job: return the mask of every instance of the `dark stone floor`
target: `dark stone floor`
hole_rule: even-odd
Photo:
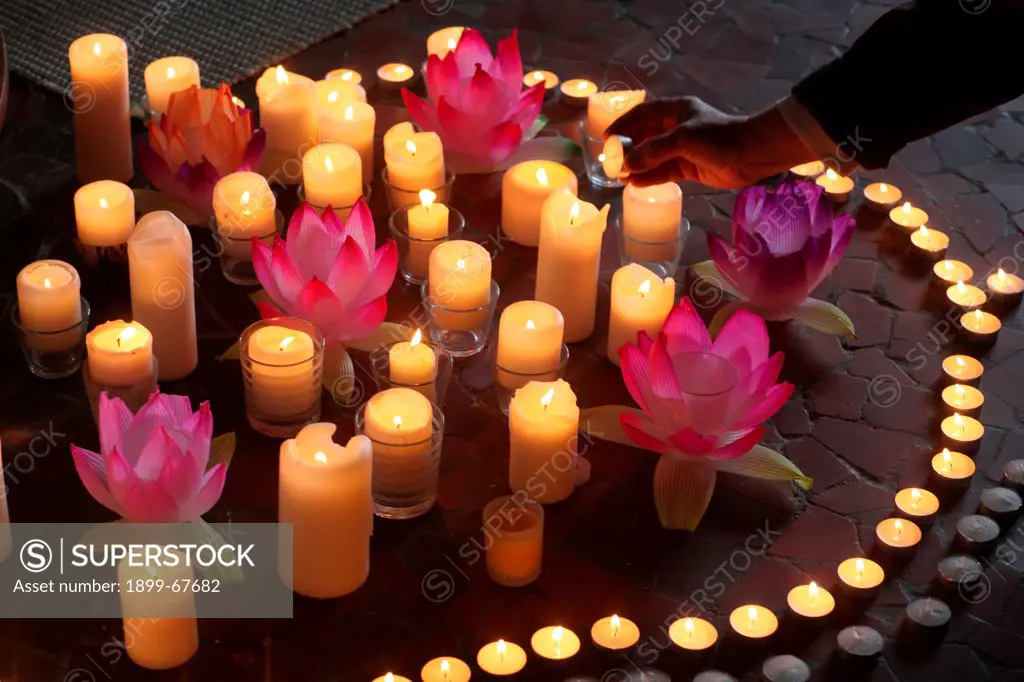
[[[890,511],[894,489],[925,482],[930,454],[936,450],[934,388],[942,357],[953,348],[941,322],[947,311],[928,300],[928,284],[861,211],[861,223],[846,258],[818,293],[847,309],[861,336],[848,342],[784,325],[772,327],[773,345],[788,352],[785,374],[799,389],[773,421],[767,438],[816,480],[810,494],[746,480],[724,480],[698,533],[661,531],[651,501],[652,454],[600,442],[587,446],[594,479],[566,502],[549,510],[543,574],[536,585],[515,592],[495,586],[480,563],[465,561],[458,549],[478,535],[483,503],[505,491],[507,426],[471,364],[450,392],[439,507],[425,518],[405,523],[377,521],[370,581],[357,595],[327,604],[298,600],[294,621],[203,622],[200,654],[183,670],[155,676],[108,652],[121,627],[117,621],[1,621],[0,676],[5,680],[96,682],[115,679],[367,680],[389,669],[413,678],[424,661],[441,654],[473,659],[478,646],[502,636],[525,644],[534,629],[558,621],[583,635],[595,619],[616,611],[638,621],[649,648],[611,662],[599,660],[589,645],[559,679],[576,675],[617,680],[617,671],[652,665],[689,680],[661,629],[676,616],[704,607],[722,631],[730,608],[755,600],[781,613],[789,587],[812,578],[831,586],[839,560],[871,550],[874,524]],[[491,39],[518,27],[525,62],[560,74],[651,89],[654,94],[695,93],[720,106],[750,111],[774,102],[802,75],[836,55],[894,3],[842,0],[727,0],[702,13],[663,0],[556,2],[535,0],[404,3],[295,57],[287,68],[316,77],[341,64],[369,73],[385,61],[420,62],[427,32],[453,23],[480,26]],[[39,257],[60,257],[80,265],[71,247],[74,174],[71,117],[59,97],[15,79],[10,116],[0,142],[0,293],[5,303],[4,332],[0,337],[0,431],[8,463],[42,432],[53,432],[53,444],[8,473],[10,508],[15,521],[108,520],[107,513],[88,496],[74,474],[67,445],[95,446],[96,437],[79,377],[45,383],[27,374],[7,319],[19,267]],[[878,628],[888,638],[883,663],[865,678],[873,681],[1024,680],[1024,526],[1015,526],[985,562],[986,598],[958,605],[946,643],[922,656],[910,656],[897,647],[899,624],[907,601],[929,591],[937,563],[951,545],[956,519],[975,510],[980,492],[998,480],[1004,462],[1023,456],[1024,318],[1014,312],[985,360],[985,437],[973,486],[928,533],[917,554],[864,613],[846,617]],[[869,175],[896,184],[952,238],[950,254],[984,273],[1024,258],[1024,102],[1022,98],[903,150],[889,169]],[[209,520],[273,521],[276,508],[276,444],[246,427],[238,366],[215,359],[257,315],[242,289],[226,283],[215,263],[201,264],[196,264],[201,364],[198,372],[164,390],[212,401],[218,433],[237,430],[240,443],[224,496]],[[584,406],[629,402],[617,372],[604,358],[604,323],[590,340],[573,348],[568,377]],[[734,194],[687,185],[685,213],[696,225],[683,262],[706,259],[703,230],[726,233]],[[125,273],[90,271],[82,264],[83,293],[93,304],[94,323],[130,314]],[[535,252],[503,243],[493,269],[505,303],[532,296]],[[495,183],[457,181],[455,201],[478,233],[494,233],[499,205]],[[810,642],[785,645],[812,663],[816,680],[835,679],[826,667],[839,621]],[[371,102],[378,106],[378,135],[403,116],[395,101],[371,89]],[[401,320],[416,304],[415,293],[395,285],[388,319]],[[352,412],[325,399],[325,416],[351,433]],[[382,239],[387,212],[378,187],[372,204]],[[618,259],[608,237],[602,277],[606,284]],[[569,112],[555,104],[546,112],[564,128],[570,127]],[[208,235],[195,232],[197,249],[209,244]],[[253,83],[237,88],[251,102]],[[604,293],[598,319],[608,312]]]

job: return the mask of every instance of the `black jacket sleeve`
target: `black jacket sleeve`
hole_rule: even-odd
[[[793,88],[793,98],[807,109],[832,140],[867,169],[887,166],[891,156],[910,142],[929,135],[1024,94],[1024,0],[919,0],[889,11],[870,27],[845,54],[806,77]]]

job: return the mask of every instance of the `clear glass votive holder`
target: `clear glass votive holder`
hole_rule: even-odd
[[[604,170],[602,155],[605,142],[603,138],[592,137],[588,132],[585,117],[578,122],[579,139],[587,177],[593,186],[606,189],[615,188],[621,188],[625,185],[617,178],[609,178]]]
[[[443,412],[438,405],[432,403],[432,435],[428,438],[417,442],[396,444],[384,442],[369,437],[366,433],[366,402],[358,408],[355,418],[356,432],[369,438],[373,448],[372,492],[376,515],[387,519],[412,519],[427,513],[436,502],[445,421]]]
[[[379,391],[395,388],[407,388],[417,391],[434,404],[442,408],[451,379],[454,361],[450,353],[436,344],[421,343],[434,354],[435,372],[434,380],[415,383],[407,383],[397,378],[402,371],[392,371],[391,360],[391,352],[394,347],[404,342],[394,342],[377,348],[370,353],[371,370]]]
[[[351,205],[338,207],[332,206],[332,212],[345,224],[355,206],[355,202]],[[363,183],[362,193],[361,197],[368,205],[372,196],[372,186],[367,183]],[[303,186],[300,184],[297,189],[297,196],[300,203],[306,202]],[[314,204],[309,204],[321,215],[326,211],[327,207]]]
[[[497,344],[494,345],[495,391],[498,406],[503,414],[508,415],[510,400],[515,391],[533,381],[550,382],[564,377],[570,356],[569,347],[563,342],[558,365],[546,371],[531,373],[526,373],[510,370],[501,366],[498,362],[497,353]]]
[[[642,265],[660,277],[675,277],[681,256],[691,229],[691,223],[681,216],[678,235],[675,240],[664,242],[649,242],[636,239],[626,234],[623,222],[623,214],[619,213],[613,218],[612,225],[618,238],[621,264],[626,265],[633,263]]]
[[[21,322],[19,304],[14,304],[11,315],[12,323],[17,331],[20,345],[29,368],[33,375],[45,379],[56,379],[68,377],[78,371],[85,356],[85,338],[89,323],[90,307],[85,298],[80,298],[81,318],[79,322],[65,329],[54,331],[37,331],[23,326]]]
[[[399,253],[399,266],[402,277],[412,285],[421,285],[427,281],[430,255],[435,247],[446,241],[461,238],[466,224],[465,218],[461,212],[449,206],[447,234],[433,239],[421,239],[410,236],[409,227],[409,211],[415,206],[405,206],[392,213],[389,220],[390,231],[397,244]]]
[[[451,196],[451,191],[456,177],[454,173],[446,170],[444,184],[440,187],[421,188],[410,190],[393,186],[389,180],[388,170],[386,166],[382,171],[381,177],[386,190],[389,212],[393,213],[403,208],[420,204],[419,192],[428,188],[436,194],[435,204],[442,204],[449,205],[449,200]]]
[[[275,438],[290,438],[295,436],[303,426],[320,421],[325,339],[316,326],[302,319],[289,317],[280,317],[261,320],[252,324],[242,334],[238,344],[243,376],[247,419],[256,431]]]
[[[223,276],[230,282],[244,286],[250,286],[259,284],[253,265],[252,242],[253,235],[239,236],[233,236],[228,228],[217,226],[215,237],[219,246],[219,258]],[[275,210],[275,228],[271,231],[255,237],[261,242],[272,247],[275,237],[282,231],[284,224],[284,216],[282,212]]]
[[[149,398],[158,388],[158,370],[159,364],[157,359],[154,355],[150,373],[133,384],[125,386],[115,386],[107,385],[96,382],[90,370],[88,356],[82,364],[83,381],[95,423],[99,427],[99,403],[100,395],[105,392],[109,398],[121,399],[134,414],[145,405]]]
[[[427,313],[428,325],[433,341],[457,359],[474,356],[485,348],[490,335],[500,289],[497,283],[492,280],[490,284],[490,302],[485,306],[464,310],[447,307],[432,299],[429,292],[429,283],[424,283],[421,287],[422,301]]]
[[[509,494],[491,500],[484,508],[482,529],[486,536],[483,545],[486,549],[486,563],[489,575],[496,583],[508,587],[521,587],[534,582],[541,573],[543,552],[544,514],[543,506],[534,500],[520,501]]]

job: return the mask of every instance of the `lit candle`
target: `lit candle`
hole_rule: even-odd
[[[471,678],[471,670],[465,662],[457,658],[451,657],[437,657],[425,664],[421,670],[421,676],[422,682],[468,682]]]
[[[595,646],[605,651],[620,651],[634,646],[640,638],[640,632],[638,626],[630,619],[616,615],[597,620],[592,626],[590,634]]]
[[[597,92],[597,86],[594,82],[584,79],[572,79],[562,83],[559,90],[568,103],[578,106],[582,106],[588,103],[590,96]]]
[[[425,189],[419,192],[420,204],[409,207],[407,216],[410,241],[405,255],[405,270],[420,278],[426,278],[429,273],[429,265],[431,253],[444,239],[448,234],[450,215],[450,209],[442,203],[437,203],[437,194],[431,190]]]
[[[818,176],[815,181],[817,185],[823,188],[826,195],[833,203],[840,204],[845,203],[849,198],[854,186],[853,180],[849,177],[840,175],[830,168],[823,174]]]
[[[281,66],[268,68],[256,82],[256,92],[259,103],[259,119],[266,136],[266,146],[262,165],[264,174],[268,176],[275,175],[279,181],[289,184],[298,184],[300,180],[300,161],[304,152],[318,142],[316,88],[312,80],[304,76],[288,72]]]
[[[961,261],[946,259],[940,261],[933,266],[933,281],[944,290],[950,285],[954,284],[958,281],[969,281],[973,276],[973,270],[966,264]]]
[[[614,91],[596,92],[589,97],[587,115],[587,132],[591,137],[600,139],[608,127],[617,119],[633,108],[644,102],[646,95],[646,90],[618,90]]]
[[[162,114],[166,112],[171,97],[174,93],[186,90],[192,87],[200,87],[200,74],[198,64],[192,59],[182,56],[170,56],[152,61],[145,67],[144,76],[148,107],[153,114]]]
[[[916,230],[927,223],[929,218],[928,214],[921,209],[912,206],[909,201],[900,206],[893,208],[889,213],[889,217],[891,222],[910,231]]]
[[[577,635],[571,630],[562,626],[549,626],[536,630],[531,639],[531,647],[535,653],[546,659],[559,661],[571,658],[580,650],[580,641]]]
[[[119,593],[126,641],[130,641],[132,645],[125,647],[130,658],[141,667],[151,670],[166,670],[183,665],[197,652],[199,644],[194,593],[191,589],[174,590],[172,586],[191,585],[195,578],[194,572],[181,555],[176,554],[177,564],[165,560],[159,567],[142,562],[133,562],[126,558],[117,563],[117,582],[122,586],[139,581],[162,581],[165,586],[163,590],[155,591],[121,589]]]
[[[964,313],[960,318],[960,326],[966,340],[973,343],[988,345],[995,343],[1002,325],[999,319],[993,314],[978,309]]]
[[[696,617],[687,617],[676,620],[670,625],[669,632],[670,638],[675,645],[686,651],[699,652],[705,651],[714,646],[718,639],[718,633],[713,624],[704,619]]]
[[[337,117],[344,110],[344,106],[352,102],[366,102],[366,91],[360,84],[341,79],[326,79],[314,82],[319,119],[326,112]],[[321,133],[321,142],[326,141]]]
[[[336,80],[356,85],[360,85],[362,82],[362,76],[358,71],[348,68],[340,68],[329,71],[325,76],[325,80]]]
[[[213,192],[213,207],[218,233],[222,238],[222,245],[226,253],[236,258],[251,260],[252,256],[251,238],[264,238],[274,233],[277,226],[276,199],[266,179],[259,173],[244,171],[225,175],[215,184]]]
[[[968,455],[976,454],[985,431],[984,426],[977,419],[955,413],[943,419],[940,426],[943,438],[944,447],[957,450]]]
[[[619,365],[619,349],[628,344],[637,342],[638,333],[643,331],[654,337],[662,328],[675,300],[675,280],[669,276],[661,280],[652,272],[638,263],[631,263],[618,269],[612,276],[609,330],[608,335],[607,356],[613,364]]]
[[[106,179],[127,182],[134,174],[132,148],[127,45],[120,37],[108,34],[90,34],[75,40],[69,47],[71,86],[68,91],[73,105],[77,170],[79,179],[83,183]]]
[[[407,84],[415,75],[413,68],[406,64],[402,63],[388,63],[381,66],[377,69],[377,76],[382,86],[388,89],[392,89],[400,87]]]
[[[376,503],[395,508],[407,507],[409,500],[421,501],[427,491],[436,490],[438,468],[433,458],[433,413],[430,401],[420,393],[409,388],[399,387],[376,393],[365,405],[365,434],[373,441],[374,465],[373,483],[376,490],[387,491],[387,499],[382,499],[380,492],[375,496]],[[427,508],[433,504],[433,496],[425,495],[430,498]]]
[[[435,353],[432,347],[422,343],[422,331],[417,329],[410,341],[405,341],[394,344],[389,350],[389,378],[392,383],[413,388],[432,401],[436,399],[435,384],[437,369],[437,362]]]
[[[531,500],[522,501],[506,494],[489,502],[483,510],[483,528],[486,535],[484,547],[488,574],[493,581],[507,587],[520,587],[534,582],[540,574],[542,566],[544,526],[544,509],[538,502]]]
[[[249,336],[247,346],[248,356],[251,363],[251,398],[262,416],[284,422],[298,415],[306,414],[319,400],[322,388],[315,375],[315,363],[318,353],[316,343],[310,335],[300,330],[278,325],[268,325],[258,329]]]
[[[997,272],[988,276],[986,280],[987,289],[994,302],[1002,305],[1015,306],[1020,304],[1024,293],[1024,279],[1014,274],[1008,274],[1000,267]]]
[[[844,560],[838,567],[837,572],[843,588],[848,595],[864,598],[871,598],[876,594],[885,577],[884,571],[878,563],[866,558],[857,557]]]
[[[372,682],[413,682],[409,678],[389,672],[384,675],[376,678]]]
[[[324,208],[329,206],[335,209],[351,208],[362,195],[363,187],[361,160],[357,152],[347,145],[334,143],[316,145],[304,154],[302,161],[303,189],[306,201],[317,207]]]
[[[899,518],[887,518],[878,523],[875,530],[876,536],[887,551],[902,556],[919,544],[922,538],[922,532],[919,526],[911,520]]]
[[[577,434],[579,430],[579,410],[576,396],[566,381],[559,379],[552,382],[533,381],[515,391],[509,405],[510,452],[509,487],[513,492],[528,491],[533,499],[543,504],[553,503],[568,498],[575,488]]]
[[[544,83],[545,93],[546,97],[552,95],[559,84],[559,77],[555,73],[545,70],[534,70],[525,74],[523,78],[524,86],[531,87],[539,83]]]
[[[551,194],[564,189],[574,195],[578,192],[578,182],[575,173],[564,165],[547,161],[526,161],[510,167],[504,174],[502,182],[501,227],[503,234],[521,245],[535,247],[539,244],[541,216],[544,203]]]
[[[978,389],[972,386],[961,384],[951,384],[943,389],[941,396],[946,412],[957,412],[966,416],[975,417],[979,415],[985,399],[983,393]]]
[[[791,173],[805,180],[813,180],[825,172],[825,165],[821,160],[816,160],[797,165],[789,169]]]
[[[436,320],[449,330],[472,330],[478,328],[482,320],[486,318],[486,308],[490,302],[491,274],[491,261],[489,253],[481,244],[463,240],[450,240],[437,245],[430,254],[428,278],[428,294],[432,303],[449,311],[459,311],[453,314],[447,314],[443,311],[435,311]]]
[[[777,630],[778,624],[777,618],[773,612],[763,606],[750,604],[738,607],[731,612],[729,619],[730,625],[735,633],[745,638],[752,639],[763,639],[771,636]]]
[[[447,200],[447,196],[441,191],[445,184],[445,167],[442,144],[437,134],[432,132],[416,133],[410,124],[398,124],[390,129],[384,138],[383,143],[388,185],[400,191],[390,193],[394,209],[417,204],[419,190],[430,189],[439,194],[442,204]]]
[[[128,186],[116,181],[103,180],[87,184],[76,191],[74,198],[75,219],[78,241],[84,245],[98,247],[109,247],[122,245],[126,243],[135,226],[135,209],[134,194]]]
[[[498,641],[490,643],[481,648],[477,655],[477,665],[486,673],[496,676],[508,676],[519,672],[525,667],[527,660],[526,652],[517,644],[500,639]]]
[[[147,214],[140,219],[128,242],[128,250],[132,317],[150,331],[153,337],[153,351],[158,361],[159,379],[165,381],[180,379],[191,373],[199,362],[196,331],[192,241],[186,226],[169,211],[156,211]]]
[[[927,260],[932,261],[942,260],[946,253],[949,243],[949,237],[939,230],[931,229],[922,224],[919,229],[911,233],[911,242],[917,250],[917,255]]]
[[[436,56],[440,59],[444,59],[450,52],[455,50],[465,29],[463,26],[452,26],[435,31],[428,36],[426,43],[427,54]]]
[[[373,523],[373,501],[371,488],[373,451],[369,439],[364,436],[353,436],[344,447],[333,440],[337,427],[330,422],[306,425],[293,439],[284,440],[280,448],[279,469],[278,522],[292,526],[292,560],[289,566],[294,592],[316,598],[334,598],[354,592],[366,581],[370,567],[370,539]]]
[[[682,219],[683,195],[677,183],[664,183],[641,188],[628,183],[623,193],[622,227],[624,238],[624,247],[626,254],[632,261],[642,263],[669,263],[675,265],[681,253],[680,235]]]
[[[964,310],[971,310],[982,306],[986,302],[987,297],[981,289],[972,285],[967,285],[962,281],[958,281],[955,285],[948,287],[946,294],[946,298],[954,305]]]
[[[365,102],[351,99],[341,100],[337,90],[332,90],[319,102],[318,113],[318,126],[321,143],[337,143],[349,146],[359,154],[362,171],[362,181],[368,184],[372,182],[374,162],[374,136],[376,117],[374,108]]]
[[[931,524],[934,520],[940,505],[938,497],[933,493],[927,490],[919,488],[907,488],[899,491],[895,497],[896,510],[903,516],[912,520],[920,526]]]
[[[129,323],[119,320],[102,323],[88,333],[86,339],[89,373],[93,381],[100,386],[119,387],[133,386],[142,382],[153,376],[154,369],[152,347],[152,335],[144,326],[136,322]]]
[[[628,139],[617,135],[610,135],[605,141],[598,159],[607,178],[623,180],[628,177],[629,173],[623,170],[627,145],[633,144]]]
[[[791,612],[811,621],[827,616],[835,609],[835,600],[832,594],[827,590],[819,586],[813,581],[806,585],[800,585],[793,588],[787,593],[787,603]]]
[[[518,301],[507,306],[500,316],[496,356],[497,376],[500,385],[509,390],[517,389],[534,379],[548,381],[555,380],[561,362],[564,328],[564,319],[561,313],[551,305],[536,301]]]
[[[942,368],[946,383],[958,383],[975,386],[979,383],[984,372],[984,368],[981,362],[974,358],[966,355],[952,355],[943,359]]]
[[[899,204],[903,196],[902,192],[898,187],[884,183],[872,183],[864,188],[865,205],[874,210],[887,213]]]
[[[40,352],[53,353],[68,350],[80,342],[84,331],[80,328],[82,319],[81,286],[78,272],[68,263],[57,260],[45,260],[32,263],[22,268],[17,277],[16,284],[20,325],[23,329],[43,333],[26,334],[24,338],[28,347]]]
[[[563,190],[554,193],[546,200],[542,208],[535,299],[550,304],[559,309],[565,319],[565,340],[571,344],[585,339],[594,331],[602,237],[607,225],[609,206],[605,205],[600,211],[592,204],[578,200],[571,192]]]
[[[944,448],[941,452],[933,456],[931,463],[933,478],[937,486],[949,491],[962,491],[968,487],[971,479],[976,470],[976,466],[973,460],[965,454]]]

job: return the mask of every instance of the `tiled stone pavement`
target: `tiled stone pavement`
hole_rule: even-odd
[[[934,383],[950,337],[943,310],[929,300],[927,277],[912,269],[884,230],[863,213],[850,252],[818,293],[842,305],[856,322],[860,337],[846,342],[805,330],[773,324],[773,345],[787,352],[786,377],[800,388],[774,420],[766,441],[787,453],[816,482],[810,494],[746,480],[724,480],[698,533],[660,531],[650,498],[651,455],[599,442],[587,446],[594,479],[567,502],[549,510],[544,574],[536,585],[516,592],[495,587],[471,552],[483,503],[504,491],[508,429],[485,390],[486,372],[470,365],[450,393],[439,510],[413,523],[377,523],[371,578],[361,592],[335,603],[298,602],[295,621],[204,623],[201,652],[187,668],[162,678],[364,680],[390,669],[413,677],[423,661],[442,653],[470,659],[478,646],[499,636],[525,642],[533,629],[557,620],[584,633],[594,619],[617,610],[640,622],[646,647],[612,663],[598,661],[589,646],[562,678],[653,665],[688,680],[666,643],[664,625],[677,615],[705,608],[721,629],[729,609],[751,600],[781,611],[789,586],[812,578],[831,585],[838,560],[871,550],[874,523],[888,512],[895,488],[925,483],[935,428]],[[493,39],[518,26],[524,61],[562,74],[645,87],[657,94],[693,93],[723,107],[750,110],[774,102],[798,77],[837,54],[892,4],[843,0],[724,0],[703,13],[661,0],[566,2],[527,0],[428,2],[403,4],[295,58],[288,67],[315,77],[342,63],[369,73],[384,60],[420,61],[427,32],[452,23],[479,26]],[[888,637],[884,661],[869,677],[874,682],[944,680],[1024,680],[1024,538],[1018,525],[986,561],[987,599],[958,606],[946,644],[923,656],[909,656],[895,645],[902,608],[912,598],[928,591],[938,561],[950,547],[956,519],[975,510],[980,491],[998,479],[1004,462],[1023,456],[1024,313],[1013,313],[986,361],[984,422],[987,428],[974,484],[928,533],[915,559],[890,581],[875,604],[854,618],[879,629]],[[984,274],[997,264],[1016,271],[1024,254],[1024,97],[903,150],[888,170],[860,175],[892,182],[953,236],[950,254]],[[58,97],[16,80],[9,120],[0,143],[0,290],[11,304],[17,268],[40,256],[75,258],[69,242],[74,171],[70,116]],[[7,470],[12,514],[18,521],[106,520],[75,478],[67,444],[95,445],[96,439],[78,378],[44,383],[27,375],[8,325],[1,336],[0,430],[8,463],[41,431],[53,431],[53,446]],[[256,315],[240,289],[226,283],[202,251],[196,262],[202,366],[190,379],[164,388],[213,402],[218,433],[236,429],[241,441],[224,497],[210,516],[216,520],[274,520],[276,444],[245,427],[237,365],[213,360]],[[3,621],[0,675],[28,680],[152,678],[125,661],[111,641],[121,633],[117,622]],[[568,377],[585,406],[629,401],[616,372],[603,358],[605,330],[601,324],[592,339],[574,349]],[[697,224],[684,257],[687,264],[706,258],[703,229],[726,233],[733,194],[688,185],[685,214]],[[83,270],[84,293],[94,304],[94,321],[129,315],[125,273]],[[503,243],[494,268],[506,302],[531,296],[534,253]],[[478,233],[494,233],[498,202],[494,183],[463,178],[455,200]],[[782,646],[807,658],[823,681],[838,622],[813,642]],[[402,115],[396,105],[370,90],[379,112],[378,134]],[[401,319],[415,307],[414,293],[395,286],[390,319]],[[325,415],[351,431],[351,412],[331,404]],[[617,258],[609,235],[603,269],[606,282]],[[556,104],[548,106],[553,121],[567,123],[570,113]],[[373,203],[381,237],[384,214],[379,188]],[[208,236],[196,231],[197,247],[209,246]],[[237,91],[251,100],[252,82]]]

